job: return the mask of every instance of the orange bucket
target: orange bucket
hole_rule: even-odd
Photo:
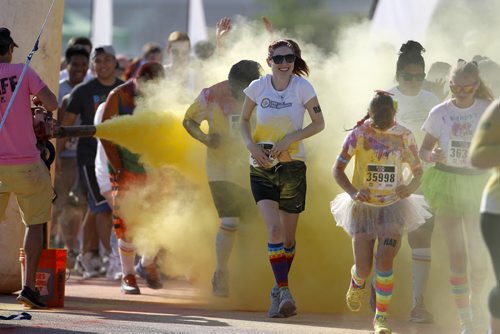
[[[36,274],[36,287],[40,293],[42,301],[49,307],[64,307],[66,271],[67,249],[43,249],[39,260],[37,273]],[[24,276],[24,268],[25,264],[24,249],[20,248],[20,258],[22,273]]]

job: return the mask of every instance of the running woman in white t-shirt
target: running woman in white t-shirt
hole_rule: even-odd
[[[421,128],[431,109],[441,101],[432,93],[422,89],[425,76],[425,63],[422,53],[426,51],[420,43],[411,40],[401,46],[396,69],[396,78],[398,85],[389,91],[397,102],[398,108],[396,115],[396,121],[401,125],[409,129],[416,138],[417,145],[421,144],[425,134]],[[431,264],[431,240],[434,224],[432,216],[426,223],[413,232],[408,233],[408,241],[412,251],[412,310],[410,314],[410,321],[420,323],[428,323],[433,322],[433,315],[426,310],[424,303],[424,295],[427,285]],[[373,302],[374,293],[372,288],[372,309],[376,308]]]
[[[435,166],[425,171],[422,184],[425,197],[435,214],[435,222],[444,228],[450,259],[450,282],[458,310],[463,333],[473,333],[475,329],[486,324],[480,307],[482,303],[478,299],[486,277],[487,263],[484,259],[487,254],[480,234],[479,223],[479,209],[481,194],[488,177],[486,172],[472,167],[468,156],[471,140],[480,118],[492,99],[492,95],[481,80],[476,62],[459,60],[452,70],[450,78],[450,89],[453,97],[433,108],[422,128],[426,133],[420,152],[420,157],[426,162],[436,162]],[[469,256],[471,265],[470,276],[471,280],[470,289],[467,268],[467,260]],[[465,227],[467,238],[463,233]]]
[[[301,76],[309,73],[308,66],[302,58],[299,46],[293,40],[278,40],[269,44],[267,62],[273,73],[252,82],[244,91],[246,95],[241,118],[241,131],[245,144],[251,155],[250,177],[253,196],[266,225],[268,233],[268,250],[269,258],[276,282],[271,292],[271,306],[268,313],[270,317],[288,317],[296,314],[296,307],[288,286],[288,275],[295,252],[295,236],[299,214],[305,209],[306,175],[305,155],[302,140],[324,130],[324,120],[316,94],[311,84]],[[251,131],[250,119],[255,109],[256,115],[256,125],[252,135]],[[304,113],[307,109],[312,122],[303,128]]]

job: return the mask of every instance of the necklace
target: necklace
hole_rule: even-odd
[[[292,78],[290,78],[285,88],[282,90],[281,91],[277,90],[273,82],[271,81],[272,86],[277,96],[280,100],[281,103],[284,103],[287,96],[289,86]]]
[[[276,91],[276,94],[279,98],[281,103],[284,103],[285,101],[286,95],[287,97],[287,90],[285,89],[286,90],[279,92],[280,91]]]

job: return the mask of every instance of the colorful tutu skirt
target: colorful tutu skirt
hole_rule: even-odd
[[[426,222],[424,221],[432,216],[426,209],[426,204],[423,196],[415,195],[405,198],[386,206],[374,206],[358,201],[353,200],[347,193],[342,193],[335,198],[330,204],[331,211],[338,226],[341,227],[352,237],[371,239],[383,238],[398,235],[402,235],[405,231],[410,232],[415,230]]]
[[[422,180],[422,189],[426,200],[430,207],[434,212],[438,209],[451,210],[454,212],[479,212],[481,198],[483,190],[489,178],[490,174],[483,171],[461,169],[438,165],[425,171]],[[459,172],[453,172],[454,169]],[[471,174],[463,174],[467,172]]]

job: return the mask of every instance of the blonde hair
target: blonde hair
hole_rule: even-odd
[[[168,41],[168,46],[169,46],[174,42],[185,41],[190,42],[190,39],[187,33],[179,31],[175,31],[171,33],[170,34],[167,41]]]
[[[481,78],[479,74],[479,70],[478,65],[475,61],[468,62],[460,58],[455,65],[451,70],[450,74],[450,78],[461,76],[469,76],[474,78],[478,83],[479,81],[479,86],[474,95],[474,98],[479,99],[484,99],[489,101],[493,101],[493,96],[490,90],[484,83]]]

